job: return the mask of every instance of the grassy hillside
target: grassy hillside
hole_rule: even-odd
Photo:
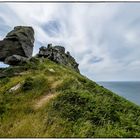
[[[20,67],[8,68],[0,70],[1,73],[7,74],[7,78],[1,78],[0,81],[0,137],[91,137],[140,137],[140,107],[128,101],[123,98],[118,96],[110,91],[100,86],[94,82],[66,67],[52,62],[46,59],[33,59],[32,62]]]

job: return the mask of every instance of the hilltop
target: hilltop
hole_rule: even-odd
[[[22,49],[22,45],[19,45],[20,54],[10,54],[3,57],[2,61],[3,61],[12,65],[7,68],[1,68],[0,71],[0,137],[51,137],[55,138],[80,137],[86,137],[90,138],[94,137],[98,138],[102,137],[140,137],[140,107],[119,96],[93,81],[82,75],[81,75],[76,62],[73,57],[68,62],[70,63],[64,63],[62,58],[67,59],[66,57],[70,53],[64,53],[64,48],[60,47],[49,47],[52,49],[56,50],[58,58],[53,55],[49,55],[47,54],[53,51],[46,52],[47,48],[42,48],[39,53],[34,58],[30,54],[26,56],[26,49]],[[24,48],[32,49],[32,44],[30,48],[24,41]],[[58,55],[61,49],[63,52],[64,57]],[[19,38],[14,43],[18,42]],[[43,56],[41,56],[42,52],[43,49]],[[54,59],[59,58],[61,59]]]

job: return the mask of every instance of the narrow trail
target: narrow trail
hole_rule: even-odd
[[[55,89],[60,85],[62,84],[63,80],[56,80],[55,82],[54,77],[49,77],[48,80],[49,78],[49,82],[53,83],[51,85],[51,92],[46,95],[42,96],[38,99],[37,100],[34,105],[34,109],[36,109],[36,110],[42,107],[43,106],[52,99],[56,97],[58,94],[59,93],[56,93]]]
[[[63,80],[60,80],[53,82],[51,86],[52,89],[56,89],[58,86],[62,84]]]
[[[49,93],[51,94],[46,94],[48,95],[43,96],[35,103],[34,107],[35,109],[39,109],[40,108],[52,99],[56,97],[58,94],[57,93],[53,94]]]

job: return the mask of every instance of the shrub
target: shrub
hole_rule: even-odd
[[[53,104],[53,106],[55,109],[56,110],[60,110],[60,114],[61,116],[66,118],[71,121],[75,121],[79,119],[83,115],[84,111],[85,104],[87,103],[87,99],[80,96],[78,92],[65,91],[63,94],[64,95],[59,96],[57,101]]]
[[[24,91],[31,90],[33,86],[33,78],[29,77],[27,78],[26,78],[22,88]]]
[[[44,76],[45,75],[39,75],[38,77],[38,75],[35,77],[28,77],[26,78],[22,87],[22,89],[24,92],[28,92],[28,90],[31,94],[31,97],[33,95],[35,97],[41,95],[42,93],[46,93],[49,89],[48,81],[47,80]]]

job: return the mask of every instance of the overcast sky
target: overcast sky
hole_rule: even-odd
[[[83,3],[79,4],[73,3],[54,3],[51,4],[47,3],[46,4],[30,3],[27,4],[23,3],[17,4],[19,3],[4,4],[0,3],[0,39],[3,39],[8,32],[12,30],[15,26],[19,25],[23,25],[32,26],[35,31],[35,41],[34,54],[36,54],[41,46],[50,43],[54,45],[61,45],[65,47],[68,52],[69,50],[78,62],[81,73],[87,76],[91,79],[97,81],[132,81],[140,80],[140,3],[97,3],[87,4]],[[1,63],[0,66],[4,66]]]

